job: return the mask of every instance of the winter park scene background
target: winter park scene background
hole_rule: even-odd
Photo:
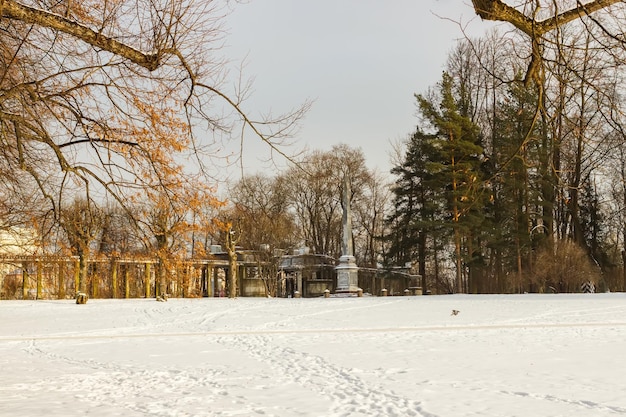
[[[0,416],[425,416],[609,416],[626,414],[626,125],[626,45],[623,32],[626,3],[620,0],[398,0],[392,2],[261,0],[174,0],[84,1],[1,0],[0,15]]]

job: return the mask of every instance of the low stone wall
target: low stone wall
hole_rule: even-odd
[[[241,282],[242,285],[241,290],[241,296],[246,297],[266,297],[266,289],[264,281],[261,279],[242,279]]]
[[[409,289],[411,295],[421,295],[421,287],[418,292],[419,282],[419,276],[400,272],[379,270],[373,269],[359,268],[359,286],[366,293],[377,296],[382,295],[382,290],[386,289],[386,295],[393,296],[402,296],[406,294],[405,290]]]
[[[330,290],[330,292],[334,292],[334,280],[307,280],[303,285],[305,286],[305,290],[304,297],[319,297],[323,296],[326,289]]]

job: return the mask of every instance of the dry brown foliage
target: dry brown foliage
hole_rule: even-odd
[[[579,292],[581,284],[589,281],[595,283],[599,282],[600,274],[599,269],[591,260],[585,250],[572,241],[567,239],[556,241],[554,247],[546,247],[538,251],[533,273],[531,279],[534,286],[543,292]]]

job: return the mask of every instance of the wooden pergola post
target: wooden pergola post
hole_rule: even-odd
[[[92,270],[91,276],[92,292],[92,298],[98,298],[99,294],[99,281],[98,277],[99,269],[98,265],[96,262],[92,262],[92,266],[91,270]]]
[[[212,296],[214,297],[219,296],[220,292],[218,274],[218,270],[219,269],[214,266],[212,266],[213,283],[212,288],[213,288],[213,292]]]
[[[36,299],[38,300],[42,299],[42,292],[43,288],[42,277],[42,265],[41,260],[38,259],[36,263]]]
[[[57,264],[58,291],[58,299],[65,299],[66,295],[65,280],[64,271],[65,273],[64,266],[64,262],[60,260]]]
[[[188,294],[188,290],[187,287],[189,280],[189,276],[191,268],[190,264],[185,263],[183,266],[182,281],[181,286],[182,284],[181,294],[182,298],[186,298]]]
[[[151,292],[150,284],[151,278],[151,265],[148,261],[145,264],[145,274],[144,278],[145,286],[145,296],[146,298],[150,298]]]
[[[125,297],[126,299],[130,298],[130,278],[129,280],[130,270],[128,264],[125,264],[124,271],[125,291]]]
[[[112,280],[112,298],[117,298],[118,289],[117,270],[117,264],[118,266],[117,260],[113,259],[112,262],[111,268]]]
[[[215,284],[216,278],[215,269],[213,265],[207,264],[207,268],[210,268],[210,273],[207,273],[208,287],[208,297],[214,297],[215,295]]]
[[[79,259],[76,259],[74,263],[74,268],[75,294],[78,294],[80,291],[79,285],[80,271],[80,263]]]
[[[28,298],[29,282],[29,277],[27,267],[28,269],[28,265],[26,262],[22,262],[22,281],[23,279],[22,288],[22,292],[23,300],[25,300]]]

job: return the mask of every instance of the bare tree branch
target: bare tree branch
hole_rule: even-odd
[[[1,4],[0,11],[3,18],[13,19],[49,28],[72,36],[98,48],[127,59],[145,68],[150,71],[156,70],[160,65],[160,55],[152,53],[145,53],[105,35],[60,15],[39,9],[27,6],[14,0],[4,0]]]
[[[515,8],[507,4],[501,0],[472,0],[476,14],[484,20],[509,22],[526,34],[532,37],[537,37],[555,29],[560,26],[610,6],[622,0],[596,0],[584,4],[578,0],[578,6],[572,9],[565,11],[545,20],[539,21],[535,21],[534,17],[527,16]]]

